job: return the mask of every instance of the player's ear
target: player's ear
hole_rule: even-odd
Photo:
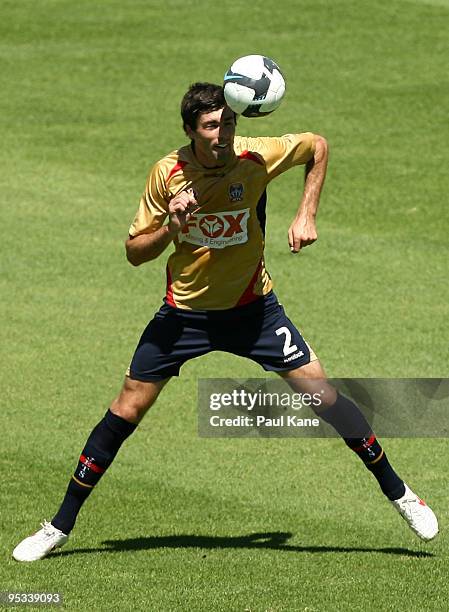
[[[184,130],[186,134],[190,139],[194,139],[194,131],[188,124],[184,124]]]

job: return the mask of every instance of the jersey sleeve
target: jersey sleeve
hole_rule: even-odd
[[[162,226],[168,214],[169,195],[166,185],[164,173],[160,165],[156,164],[151,171],[147,180],[144,192],[140,200],[140,204],[129,230],[129,235],[133,237],[142,234],[146,234],[154,232]]]
[[[307,163],[313,156],[315,152],[315,135],[310,132],[295,134],[287,134],[280,137],[264,137],[248,139],[248,144],[251,149],[256,151],[263,157],[269,181],[294,166]]]

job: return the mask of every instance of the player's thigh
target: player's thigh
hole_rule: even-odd
[[[164,304],[146,327],[140,339],[133,356],[127,373],[134,381],[151,382],[157,382],[179,375],[180,369],[185,362],[196,357],[206,354],[214,348],[210,342],[207,326],[208,322],[206,313],[198,312],[183,311]]]
[[[162,380],[145,382],[133,379],[126,375],[121,392],[111,405],[111,411],[121,417],[130,422],[137,423],[141,420],[147,411],[155,402],[159,394],[167,383],[169,378]]]
[[[282,306],[278,301],[274,293],[270,293],[262,299],[239,310],[239,318],[233,326],[229,325],[226,328],[225,350],[250,359],[258,363],[267,371],[289,371],[306,364],[316,358],[309,346],[297,328],[287,316]]]
[[[318,393],[321,398],[321,406],[326,407],[333,406],[337,398],[337,394],[336,390],[328,381],[324,370],[319,360],[315,360],[289,371],[282,371],[278,373],[289,385],[295,392],[313,394]]]

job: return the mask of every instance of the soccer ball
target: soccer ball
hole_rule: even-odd
[[[224,76],[224,96],[229,107],[236,113],[248,117],[258,117],[270,114],[280,105],[286,89],[284,78],[278,65],[271,59],[261,55],[249,55],[237,59],[231,66]]]

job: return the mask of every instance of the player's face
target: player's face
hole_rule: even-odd
[[[193,130],[187,126],[187,134],[194,141],[195,147],[195,154],[200,163],[206,167],[212,167],[225,165],[235,155],[233,146],[236,126],[234,112],[227,106],[221,109],[207,113],[203,113],[198,117],[196,130]]]

